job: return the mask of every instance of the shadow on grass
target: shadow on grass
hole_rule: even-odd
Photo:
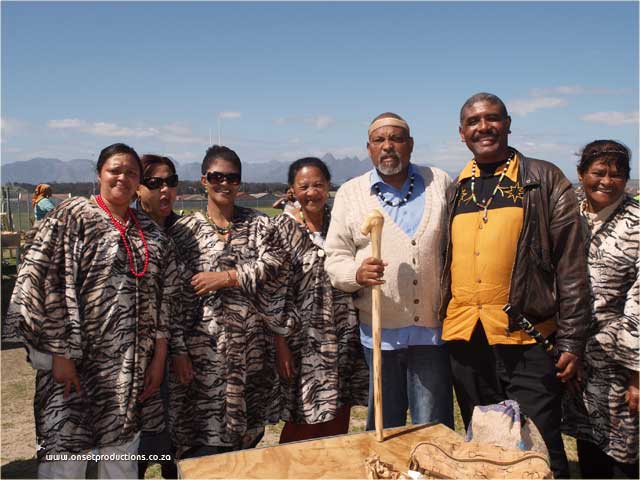
[[[30,479],[37,478],[37,459],[33,458],[31,459],[25,459],[12,461],[0,467],[0,478],[5,479]]]
[[[36,458],[30,459],[16,460],[0,466],[0,478],[5,479],[33,479],[38,478],[38,462]],[[97,463],[89,460],[87,468],[86,477],[88,479],[97,479]]]
[[[7,339],[3,338],[1,344],[1,350],[9,350],[19,348],[23,348],[23,343],[14,339]],[[25,357],[26,355],[26,350],[25,352]]]

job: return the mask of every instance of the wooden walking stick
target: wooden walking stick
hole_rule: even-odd
[[[382,442],[384,439],[383,428],[383,414],[382,381],[381,328],[381,296],[380,285],[372,286],[372,319],[373,341],[373,362],[374,384],[374,404],[376,436],[377,441]],[[384,220],[382,213],[378,210],[374,209],[367,216],[364,221],[360,232],[364,235],[370,234],[372,246],[372,256],[377,259],[381,259],[381,237]]]

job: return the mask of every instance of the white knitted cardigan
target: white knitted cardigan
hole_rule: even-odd
[[[364,259],[371,256],[370,238],[360,233],[363,220],[371,210],[378,209],[385,218],[381,243],[382,259],[389,264],[385,269],[384,279],[386,283],[382,287],[382,328],[399,328],[415,325],[429,327],[439,327],[438,310],[440,299],[440,283],[442,268],[442,235],[446,233],[446,209],[445,192],[451,180],[445,172],[436,168],[415,166],[425,181],[425,207],[422,219],[415,236],[411,238],[385,213],[371,187],[370,171],[347,182],[338,189],[333,206],[332,217],[325,245],[327,256],[325,266],[334,287],[347,292],[357,292],[354,303],[359,310],[360,321],[371,325],[371,287],[363,288],[355,281],[356,271]]]

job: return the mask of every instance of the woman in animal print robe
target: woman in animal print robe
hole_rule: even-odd
[[[566,432],[576,437],[582,478],[638,478],[638,406],[639,340],[640,286],[639,282],[640,212],[638,202],[625,194],[625,187],[630,173],[630,152],[625,146],[610,140],[600,140],[588,144],[583,151],[578,172],[586,197],[581,206],[585,233],[593,312],[584,355],[584,369],[582,385],[577,396],[566,396],[564,418]]]
[[[275,355],[270,334],[258,311],[271,312],[283,307],[284,296],[266,280],[274,276],[279,266],[270,251],[278,246],[269,239],[269,218],[259,212],[234,205],[241,178],[241,163],[235,152],[227,147],[213,146],[206,153],[202,166],[202,183],[207,191],[208,203],[206,215],[199,213],[179,219],[169,231],[176,245],[180,261],[186,269],[185,278],[192,285],[183,292],[186,307],[183,337],[184,351],[188,353],[190,367],[175,365],[177,372],[171,376],[170,406],[174,438],[180,457],[208,455],[253,446],[261,439],[266,424],[278,422],[277,375],[275,371]],[[186,385],[178,381],[181,368],[191,368],[194,380]]]
[[[101,151],[97,166],[100,194],[94,198],[72,198],[62,203],[39,225],[22,261],[7,318],[8,323],[18,331],[28,349],[31,363],[37,369],[34,405],[40,478],[76,478],[85,476],[86,461],[65,461],[63,455],[87,453],[94,449],[104,454],[137,453],[142,404],[158,391],[163,375],[171,308],[179,284],[173,248],[163,233],[151,219],[143,215],[138,218],[129,207],[141,177],[140,159],[134,150],[124,144],[115,144]],[[136,461],[132,459],[99,462],[99,478],[137,478]]]
[[[286,247],[290,258],[281,258],[289,264],[289,268],[281,273],[281,283],[287,286],[286,305],[280,315],[264,315],[276,336],[276,344],[278,368],[281,378],[281,418],[287,422],[280,437],[281,443],[347,433],[349,427],[350,407],[354,405],[367,405],[369,376],[359,339],[359,332],[356,314],[350,295],[333,288],[324,267],[325,256],[323,246],[330,219],[326,204],[330,187],[330,171],[320,159],[310,157],[297,160],[289,168],[288,183],[300,205],[299,213],[284,213],[274,219],[274,226]]]

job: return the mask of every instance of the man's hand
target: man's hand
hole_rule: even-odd
[[[291,383],[295,376],[295,362],[292,355],[285,338],[279,336],[275,336],[276,357],[277,369],[280,377],[290,383]]]
[[[627,402],[629,410],[632,414],[638,414],[639,398],[639,373],[634,371],[631,375],[628,385],[627,391],[625,394],[625,401]]]
[[[566,383],[578,374],[577,381],[581,383],[581,375],[579,375],[580,368],[580,362],[578,357],[574,354],[570,352],[562,352],[555,366],[558,371],[556,376],[562,383]]]
[[[192,363],[189,354],[183,354],[173,358],[173,366],[177,377],[179,382],[184,385],[190,384],[194,377]]]
[[[356,282],[362,286],[370,286],[381,285],[386,282],[382,279],[384,272],[384,267],[388,265],[388,264],[379,259],[372,257],[364,259],[356,274]]]
[[[65,388],[63,396],[64,400],[67,400],[73,388],[80,395],[82,395],[82,391],[78,374],[77,373],[74,361],[65,357],[57,355],[52,355],[52,373],[54,380],[58,383],[65,383]]]

